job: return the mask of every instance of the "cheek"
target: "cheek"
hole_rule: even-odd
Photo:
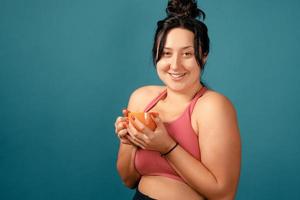
[[[183,64],[184,64],[185,67],[191,70],[197,67],[198,69],[199,67],[197,60],[195,58],[191,58],[186,60],[185,60]]]
[[[157,63],[156,67],[158,72],[161,71],[163,71],[168,70],[169,66],[168,62],[166,60],[162,60],[162,59]]]

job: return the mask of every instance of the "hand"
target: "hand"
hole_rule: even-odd
[[[128,110],[126,109],[124,109],[122,110],[124,117],[119,116],[116,120],[115,124],[115,132],[120,140],[122,144],[128,144],[133,145],[133,143],[128,139],[129,135],[127,130],[128,124]]]
[[[163,153],[167,152],[176,142],[169,135],[163,123],[160,118],[156,115],[155,116],[151,116],[152,118],[155,122],[157,126],[157,128],[153,131],[151,130],[136,118],[131,119],[134,120],[135,124],[142,131],[138,131],[129,121],[128,127],[127,129],[130,136],[130,137],[127,138],[134,144],[139,147],[143,149],[150,150],[159,151],[157,152]]]

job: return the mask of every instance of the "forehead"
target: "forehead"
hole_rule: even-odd
[[[194,42],[194,33],[186,29],[180,28],[174,28],[169,31],[166,37],[166,41],[165,46],[167,48],[180,48],[188,46],[193,46]]]

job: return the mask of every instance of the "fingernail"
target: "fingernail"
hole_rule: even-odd
[[[159,115],[160,114],[156,112],[152,112],[152,116],[155,118],[157,118]]]
[[[129,112],[125,107],[122,111],[123,115],[127,117]]]

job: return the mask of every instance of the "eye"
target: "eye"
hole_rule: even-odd
[[[190,57],[194,54],[191,52],[184,52],[183,55],[185,57]]]
[[[167,57],[171,56],[171,52],[165,51],[163,51],[162,54],[163,57]]]

